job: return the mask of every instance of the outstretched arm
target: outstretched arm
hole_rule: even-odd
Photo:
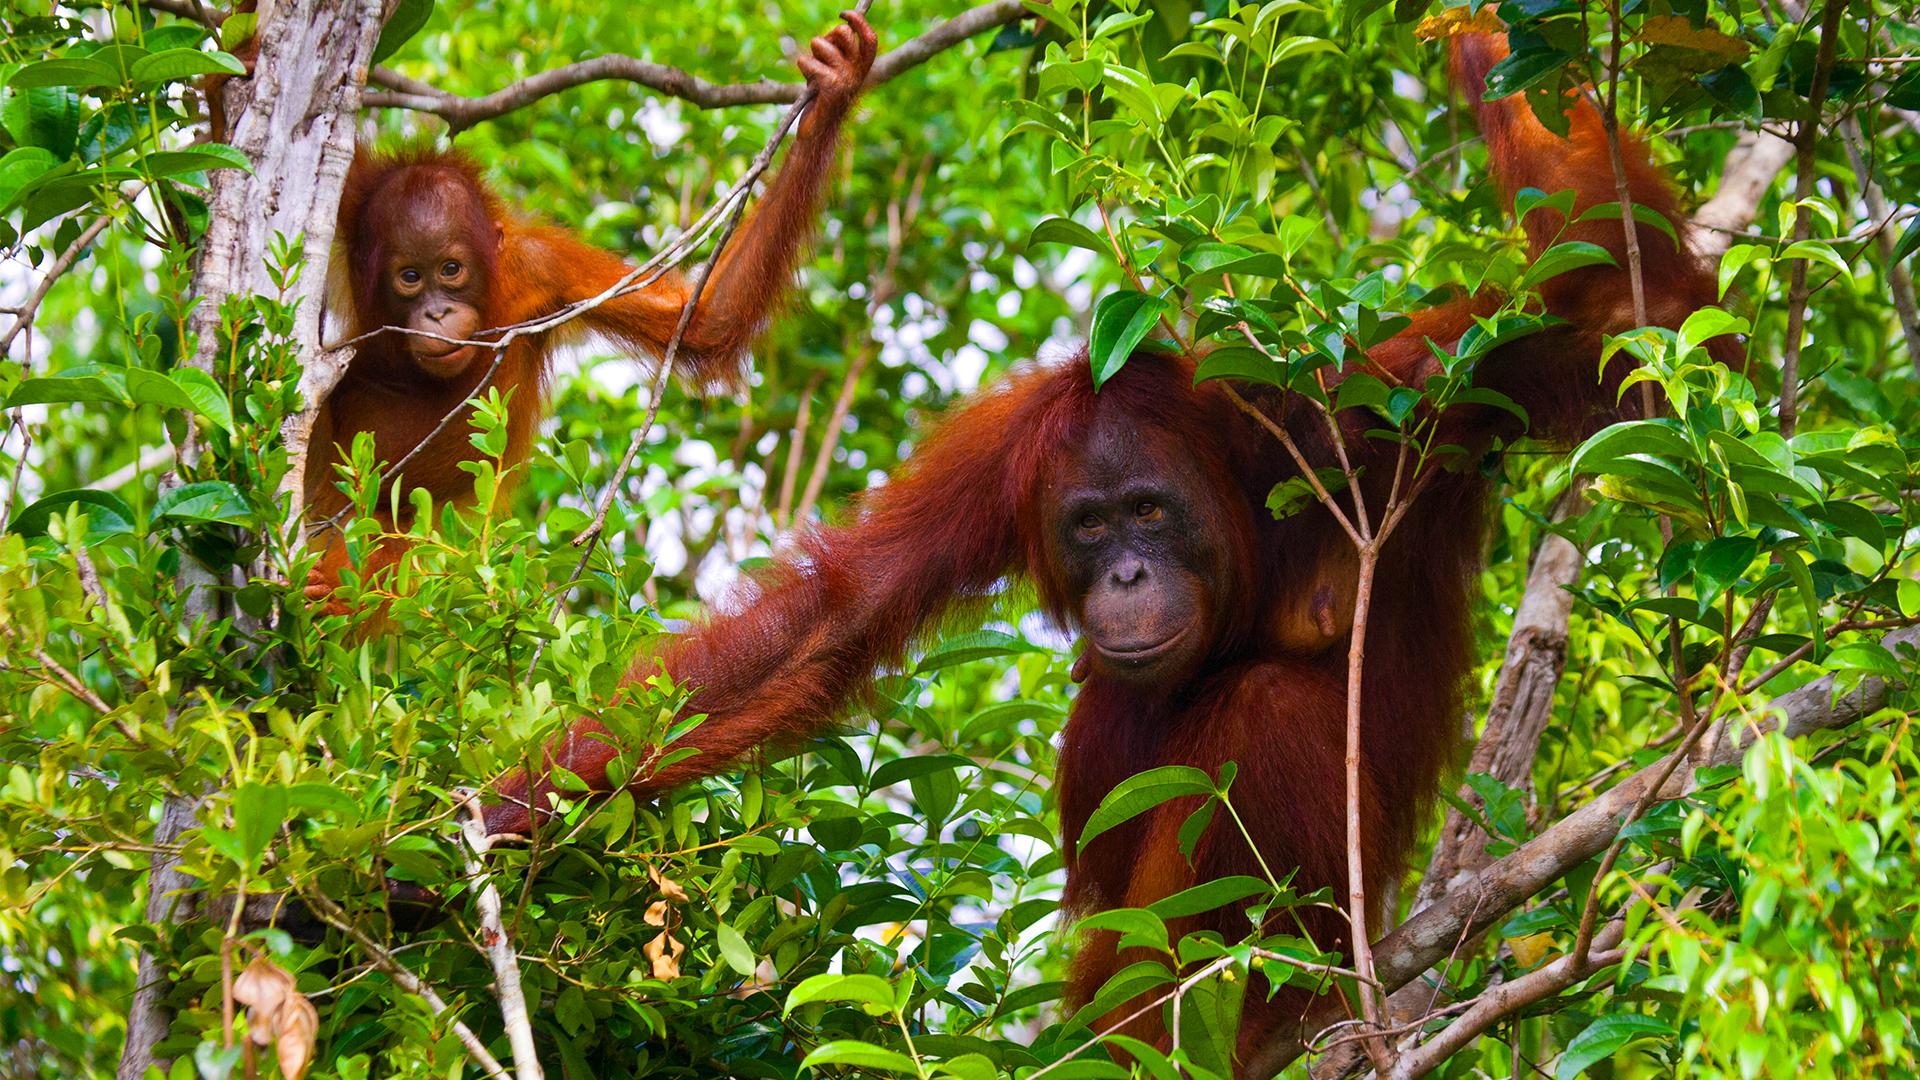
[[[842,126],[871,69],[877,49],[876,35],[863,17],[849,11],[841,25],[811,42],[811,52],[796,61],[814,95],[784,162],[759,203],[714,266],[676,356],[675,368],[696,384],[737,382],[742,359],[789,287],[800,254],[812,232]],[[615,285],[633,269],[624,259],[578,240],[559,228],[535,227],[513,232],[506,255],[524,279],[544,282],[546,297],[522,297],[528,318],[596,295]],[[671,271],[641,290],[614,299],[581,316],[588,327],[653,356],[663,355],[691,291],[686,278]]]
[[[990,392],[948,419],[889,481],[866,498],[854,523],[811,533],[757,580],[753,598],[737,613],[718,616],[676,641],[660,659],[676,682],[695,691],[684,712],[708,718],[669,747],[698,752],[655,773],[641,757],[631,787],[649,795],[719,771],[762,744],[792,745],[821,729],[868,686],[876,670],[898,659],[913,636],[956,602],[983,596],[995,581],[1024,565],[1017,508],[1038,475],[1033,419],[1058,371],[1040,371]],[[597,722],[582,719],[548,751],[549,763],[566,768],[594,791],[608,790],[607,766],[620,752]],[[495,785],[501,800],[487,810],[490,832],[525,834],[553,788],[544,771],[535,783],[519,772]],[[647,660],[630,672],[629,683],[653,675],[658,661]]]

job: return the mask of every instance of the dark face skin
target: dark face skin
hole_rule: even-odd
[[[1048,492],[1053,561],[1076,600],[1086,649],[1080,663],[1105,676],[1146,684],[1171,685],[1193,673],[1209,651],[1218,632],[1215,621],[1223,560],[1210,510],[1211,495],[1191,483],[1198,467],[1158,448],[1165,440],[1143,438],[1123,420],[1097,426],[1080,460],[1070,465]]]
[[[386,323],[456,339],[470,339],[487,327],[484,316],[489,286],[486,253],[479,251],[462,223],[472,219],[460,202],[472,196],[447,184],[407,197],[396,210],[387,235],[387,252],[378,283],[380,301],[385,310]],[[460,375],[477,358],[489,352],[478,346],[458,346],[434,338],[406,334],[404,347],[424,374],[445,380]]]

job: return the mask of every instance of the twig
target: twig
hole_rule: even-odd
[[[402,989],[421,998],[436,1018],[445,1020],[472,1057],[488,1075],[499,1080],[514,1080],[470,1028],[450,1013],[448,1004],[434,990],[397,961],[393,955],[350,921],[344,911],[328,897],[316,891],[303,890],[300,895],[318,917],[354,940],[370,958],[374,966],[390,977]]]
[[[1875,233],[1875,240],[1886,263],[1885,273],[1911,363],[1920,376],[1920,308],[1917,308],[1913,280],[1903,261],[1893,261],[1895,240],[1890,230],[1880,229]],[[1866,152],[1866,142],[1857,118],[1849,117],[1842,124],[1841,130],[1850,161],[1859,180],[1860,192],[1873,219],[1890,220],[1892,214],[1880,186],[1873,180]]]
[[[55,260],[27,300],[18,308],[15,320],[0,340],[0,356],[7,356],[15,339],[31,322],[35,314],[56,281],[70,269],[84,251],[111,222],[110,215],[102,214],[94,219]]]
[[[777,530],[784,530],[790,521],[798,474],[806,436],[810,424],[812,399],[825,375],[824,371],[816,370],[810,377],[801,393],[788,442],[786,460],[782,476],[779,499],[775,508],[774,523]]]
[[[708,261],[698,269],[689,284],[687,297],[674,330],[668,341],[651,391],[649,405],[641,426],[635,431],[622,458],[600,496],[592,521],[572,542],[582,552],[566,582],[555,597],[549,620],[558,619],[569,594],[584,572],[603,533],[608,512],[656,418],[683,338],[710,276],[742,218],[747,201],[744,194],[769,166],[781,143],[813,99],[814,93],[810,86],[792,104],[736,188],[743,196],[735,203]],[[536,645],[528,663],[526,678],[531,681],[548,639],[543,637]],[[872,0],[859,0],[853,11],[864,16]]]
[[[1461,1016],[1423,1044],[1402,1054],[1388,1075],[1393,1080],[1415,1080],[1443,1064],[1447,1058],[1499,1021],[1528,1005],[1554,995],[1594,973],[1621,962],[1627,954],[1624,948],[1611,947],[1580,960],[1571,953],[1524,975],[1494,987],[1477,997]],[[1610,932],[1622,923],[1609,925]]]
[[[477,792],[467,791],[461,793],[467,814],[461,828],[469,849],[465,857],[467,876],[476,889],[476,904],[480,917],[480,941],[495,973],[495,988],[519,1080],[542,1080],[543,1075],[537,1056],[515,951],[503,924],[501,896],[491,876],[485,872],[484,857],[492,845]]]
[[[1455,886],[1444,899],[1414,916],[1374,945],[1375,973],[1383,987],[1399,988],[1444,958],[1464,929],[1477,933],[1505,918],[1511,910],[1563,877],[1567,871],[1603,851],[1619,831],[1621,818],[1665,769],[1670,757],[1639,770],[1470,879]],[[1731,763],[1763,734],[1778,729],[1789,737],[1847,726],[1886,705],[1892,685],[1883,678],[1868,676],[1846,692],[1836,695],[1833,675],[1827,675],[1769,702],[1764,720],[1717,723],[1710,766]],[[1283,1026],[1247,1055],[1243,1062],[1249,1074],[1274,1075],[1299,1054],[1299,1027]],[[1304,1026],[1314,1032],[1344,1018],[1338,1001],[1314,1007]],[[1881,640],[1890,651],[1920,647],[1920,630],[1902,629]],[[1672,798],[1685,792],[1668,791],[1661,797]]]
[[[797,525],[805,523],[822,490],[857,390],[860,378],[876,350],[870,341],[849,366],[820,442],[807,483],[793,517]]]
[[[804,84],[763,79],[747,83],[715,84],[677,68],[625,55],[605,55],[536,74],[492,93],[476,98],[453,94],[384,67],[374,67],[369,80],[391,88],[388,92],[370,92],[363,97],[366,106],[410,109],[442,116],[455,133],[523,107],[548,96],[596,81],[617,80],[631,82],[706,109],[750,105],[796,103],[804,96]],[[992,0],[954,17],[878,57],[864,86],[870,88],[886,82],[975,35],[1020,19],[1026,12],[1019,0]]]
[[[1840,21],[1846,6],[1838,0],[1827,0],[1822,19],[1821,33],[1807,103],[1807,113],[1796,128],[1795,137],[1797,161],[1795,200],[1803,201],[1813,197],[1820,123],[1836,51]],[[1791,263],[1785,349],[1782,362],[1779,413],[1779,434],[1791,439],[1798,425],[1798,390],[1806,311],[1810,294],[1808,287],[1808,260],[1798,258]],[[1796,244],[1811,237],[1812,212],[1804,205],[1797,206],[1792,237]]]

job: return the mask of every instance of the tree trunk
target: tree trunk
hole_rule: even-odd
[[[198,340],[189,365],[212,373],[219,343],[220,309],[228,296],[277,293],[266,272],[266,258],[275,235],[304,237],[307,264],[291,292],[300,307],[294,330],[304,360],[301,387],[307,405],[282,428],[291,458],[287,482],[294,494],[296,522],[306,446],[317,407],[344,371],[347,356],[322,357],[320,340],[323,293],[339,198],[354,148],[354,124],[367,71],[384,14],[380,0],[283,0],[259,26],[259,50],[253,79],[229,82],[225,92],[234,146],[247,155],[253,169],[215,171],[209,196],[210,220],[192,282],[198,302],[189,323]],[[169,980],[160,958],[142,949],[135,995],[129,1009],[127,1038],[117,1073],[119,1080],[138,1080],[154,1062],[154,1048],[166,1035],[173,1017],[166,1003]],[[163,928],[175,917],[188,882],[170,849],[194,823],[195,798],[174,794],[164,800],[156,832],[145,916],[148,923]],[[184,559],[180,579],[187,629],[224,615],[210,572]],[[185,462],[198,453],[190,433],[179,451]]]

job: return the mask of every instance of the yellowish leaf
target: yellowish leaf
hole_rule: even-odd
[[[1695,27],[1687,17],[1667,15],[1650,18],[1642,25],[1639,37],[1649,44],[1674,46],[1716,54],[1729,59],[1737,59],[1745,56],[1750,49],[1744,41],[1709,27]]]
[[[1550,933],[1543,932],[1508,938],[1506,943],[1516,962],[1525,968],[1531,969],[1543,960],[1554,947],[1554,936]]]
[[[1437,41],[1467,34],[1496,34],[1505,32],[1506,26],[1498,17],[1492,5],[1486,5],[1471,13],[1464,7],[1446,9],[1422,20],[1415,29],[1416,38],[1428,41]]]

